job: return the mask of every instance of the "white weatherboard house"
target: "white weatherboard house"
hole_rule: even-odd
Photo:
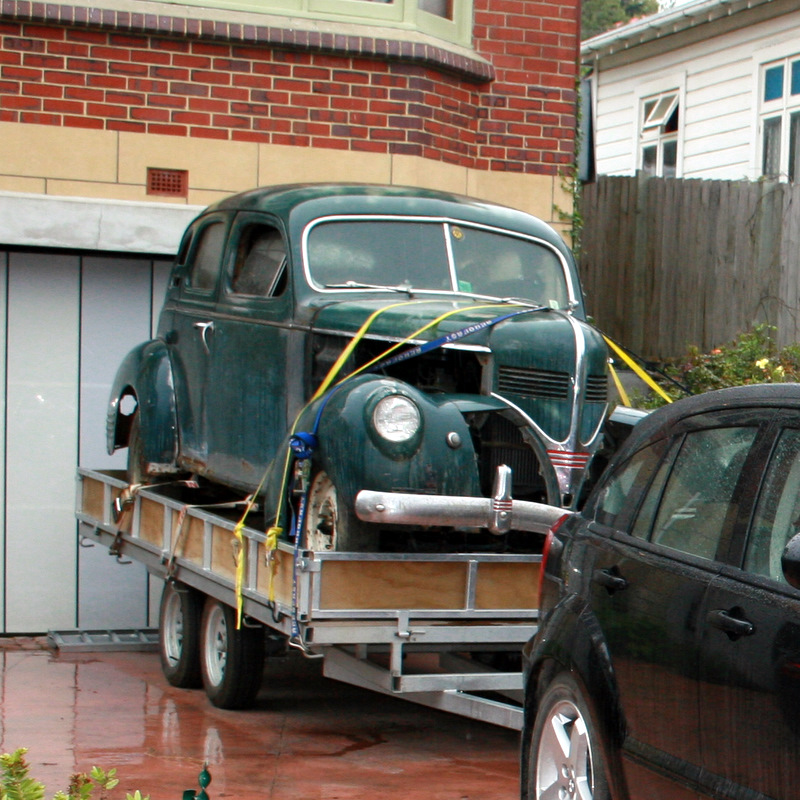
[[[793,181],[800,180],[800,4],[795,0],[701,0],[636,21],[582,42],[581,53],[584,66],[590,70],[592,139],[590,147],[597,175],[632,175],[639,171],[662,177],[738,180],[768,176]]]

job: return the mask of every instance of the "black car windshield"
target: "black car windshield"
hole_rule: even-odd
[[[390,288],[410,292],[453,292],[484,297],[525,299],[554,308],[567,308],[570,298],[564,266],[555,250],[536,240],[491,229],[447,221],[367,219],[337,219],[318,222],[310,228],[307,235],[305,253],[307,277],[316,290],[358,289],[365,290]]]

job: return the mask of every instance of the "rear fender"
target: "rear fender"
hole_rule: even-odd
[[[134,411],[138,410],[144,460],[167,470],[175,466],[177,457],[177,419],[172,371],[166,344],[160,340],[152,340],[137,347],[126,356],[119,368],[112,386],[107,415],[107,449],[110,454],[120,448],[127,446]]]
[[[528,782],[530,740],[539,700],[553,677],[561,671],[568,671],[581,686],[605,745],[605,757],[609,767],[612,798],[628,797],[626,786],[617,784],[622,780],[621,751],[625,733],[625,723],[619,703],[614,671],[600,626],[592,612],[578,595],[572,594],[563,599],[543,620],[536,635],[526,648],[525,691],[525,723],[522,739],[522,774],[523,800]]]
[[[345,502],[352,506],[358,491],[364,489],[475,496],[481,495],[475,454],[468,426],[458,407],[444,396],[430,396],[401,381],[368,375],[352,379],[307,410],[299,430],[311,430],[319,415],[318,435],[319,447],[314,459],[327,471]],[[412,400],[419,409],[422,423],[419,434],[406,443],[391,443],[381,439],[372,422],[372,412],[381,398],[392,394],[400,394]]]

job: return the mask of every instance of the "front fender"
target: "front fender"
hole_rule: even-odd
[[[310,430],[315,419],[320,418],[317,430],[319,443],[316,457],[332,479],[344,501],[353,506],[357,492],[365,488],[380,491],[402,491],[434,494],[481,495],[475,452],[467,423],[455,404],[447,400],[446,396],[430,396],[401,381],[365,374],[343,384],[308,410],[303,422]],[[372,422],[372,411],[380,398],[391,394],[401,394],[412,400],[419,407],[421,418],[421,433],[408,443],[395,445],[380,438]]]
[[[138,410],[144,460],[159,465],[175,464],[177,456],[177,420],[173,376],[167,348],[162,340],[152,340],[138,346],[128,353],[119,367],[112,386],[107,414],[107,449],[110,454],[119,448],[127,446],[130,426],[134,410]],[[136,404],[129,409],[123,407],[124,398],[133,398]]]

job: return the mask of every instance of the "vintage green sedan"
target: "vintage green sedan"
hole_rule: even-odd
[[[578,499],[590,460],[600,446],[607,407],[607,351],[601,335],[587,323],[573,255],[549,225],[523,212],[456,195],[422,189],[371,185],[313,184],[268,187],[239,194],[209,207],[187,229],[172,271],[156,338],[135,348],[120,366],[112,391],[107,426],[109,452],[128,446],[129,480],[139,482],[187,474],[260,496],[268,523],[290,531],[293,511],[303,500],[305,545],[313,549],[372,550],[380,547],[379,532],[355,517],[353,500],[360,489],[486,497],[498,464],[513,468],[515,497],[571,507]]]

